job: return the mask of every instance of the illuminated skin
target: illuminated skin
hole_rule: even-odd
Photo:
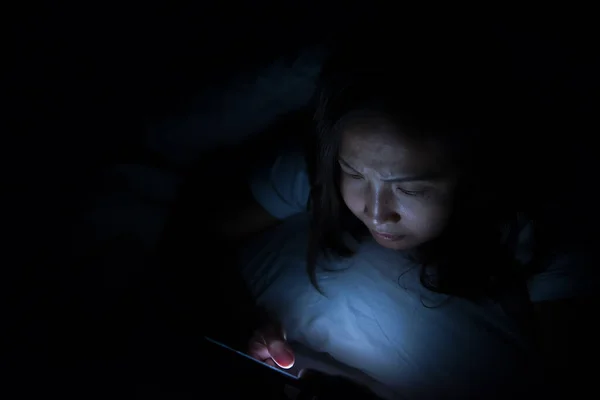
[[[286,341],[286,336],[282,327],[278,324],[271,324],[255,332],[255,333],[249,342],[248,355],[273,367],[279,367],[285,369],[291,368],[295,362],[295,358],[293,350]]]
[[[384,123],[373,126],[359,126],[344,132],[339,155],[341,195],[350,211],[365,224],[376,241],[384,247],[396,250],[408,250],[436,238],[446,226],[452,207],[452,202],[457,180],[457,173],[447,162],[442,148],[436,142],[414,139],[395,131]]]
[[[350,211],[366,225],[377,242],[384,247],[396,250],[408,250],[435,238],[442,232],[450,216],[458,174],[444,155],[443,149],[437,142],[413,139],[388,127],[383,122],[344,131],[339,155],[341,195]],[[249,355],[270,365],[288,369],[294,365],[293,351],[285,340],[285,336],[277,325],[263,327],[249,342]],[[378,231],[388,235],[378,235]]]

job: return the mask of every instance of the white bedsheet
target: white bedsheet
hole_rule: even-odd
[[[249,246],[243,260],[243,275],[258,302],[282,322],[290,341],[299,343],[313,351],[327,353],[343,364],[360,370],[391,390],[386,396],[380,388],[374,387],[382,396],[398,398],[440,398],[478,395],[483,388],[495,391],[505,387],[529,366],[527,346],[514,324],[498,304],[491,301],[478,304],[429,292],[418,282],[418,269],[400,253],[385,249],[370,240],[362,244],[353,258],[327,263],[336,272],[318,271],[318,280],[327,297],[322,296],[311,286],[305,268],[307,216],[302,214],[287,220],[274,231],[262,236]],[[537,371],[531,368],[530,375]]]

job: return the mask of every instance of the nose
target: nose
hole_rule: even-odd
[[[393,194],[388,190],[383,188],[379,190],[372,190],[370,194],[367,197],[364,208],[364,213],[372,222],[374,226],[377,226],[390,223],[394,224],[400,221],[401,217],[394,207]]]

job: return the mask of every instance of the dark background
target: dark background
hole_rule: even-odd
[[[5,323],[11,338],[6,359],[20,395],[33,391],[89,396],[105,394],[152,398],[165,394],[202,392],[215,383],[214,361],[202,353],[199,335],[222,323],[235,340],[244,336],[249,322],[229,311],[238,300],[225,295],[234,289],[214,284],[209,268],[197,268],[209,259],[228,264],[216,243],[192,226],[202,226],[201,212],[212,177],[207,174],[214,160],[231,158],[213,152],[227,140],[198,147],[198,158],[184,166],[147,147],[148,131],[159,126],[163,135],[198,111],[195,99],[203,93],[217,93],[241,74],[252,82],[254,74],[279,58],[292,65],[300,50],[341,32],[365,29],[365,14],[376,15],[374,9],[359,5],[340,9],[330,3],[292,2],[232,4],[206,2],[184,10],[160,5],[133,9],[84,6],[40,7],[16,14],[9,19],[6,86],[4,145],[6,199],[3,224],[8,240],[3,267],[7,309]],[[502,53],[517,94],[505,101],[518,102],[521,110],[530,110],[532,132],[521,140],[532,148],[532,162],[540,164],[538,184],[553,201],[558,231],[574,240],[589,240],[595,221],[595,137],[599,127],[592,117],[598,85],[598,55],[593,44],[596,34],[585,12],[547,14],[463,17],[439,25],[439,35],[444,35],[452,25],[480,37],[482,30]],[[127,163],[167,170],[184,183],[175,201],[163,203],[170,215],[159,244],[150,250],[134,238],[100,241],[93,225],[85,222],[94,198],[114,186],[104,173],[112,165]],[[429,14],[421,13],[411,19],[416,31],[423,26],[435,26]],[[205,298],[222,298],[223,302],[202,303]],[[253,136],[256,132],[238,132],[236,137]],[[240,153],[251,160],[254,150]],[[220,131],[211,128],[211,134],[224,135]]]

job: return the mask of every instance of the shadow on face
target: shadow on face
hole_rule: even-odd
[[[408,250],[436,238],[445,227],[451,214],[454,194],[458,175],[442,145],[434,140],[420,138],[402,132],[385,124],[373,124],[354,127],[344,130],[338,159],[340,170],[340,185],[342,198],[350,211],[366,225],[374,239],[384,247],[397,250]]]

